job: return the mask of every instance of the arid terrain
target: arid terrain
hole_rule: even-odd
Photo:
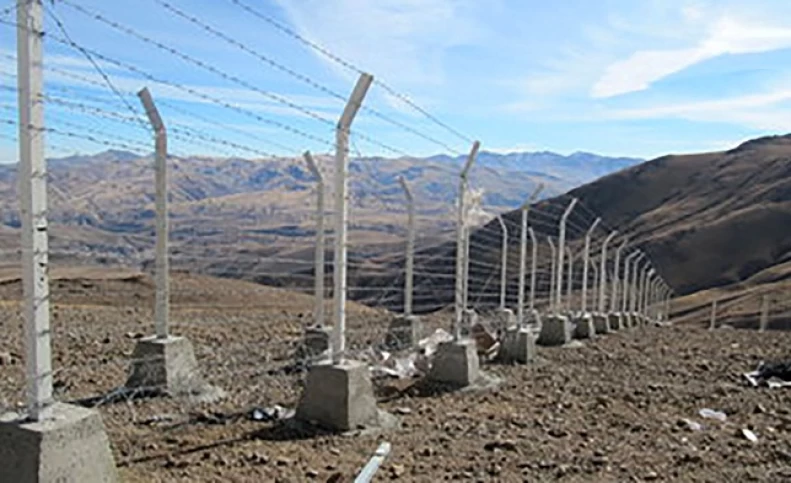
[[[391,442],[393,450],[375,481],[788,481],[791,477],[791,413],[786,390],[746,387],[741,376],[762,361],[787,358],[791,334],[724,329],[711,332],[692,326],[639,328],[604,336],[575,348],[539,348],[540,362],[530,366],[485,365],[485,370],[503,379],[499,388],[477,393],[448,393],[407,380],[377,381],[381,407],[400,417],[400,428],[385,433],[353,436],[293,432],[278,423],[250,420],[250,410],[278,405],[294,407],[304,375],[288,372],[303,324],[310,315],[310,297],[243,282],[173,274],[173,332],[190,337],[207,380],[227,391],[226,399],[210,403],[180,398],[106,401],[100,407],[120,470],[126,481],[327,481],[339,473],[341,481],[350,481],[382,441]],[[70,401],[98,396],[123,383],[135,338],[152,332],[153,289],[150,279],[132,271],[74,270],[53,272],[53,334],[56,391],[61,400]],[[21,336],[17,305],[21,287],[8,269],[2,278],[0,405],[21,401]],[[349,305],[350,338],[355,348],[377,343],[391,317],[386,312]],[[426,317],[424,334],[449,323],[448,315]],[[704,407],[725,412],[726,422],[702,418],[698,412]],[[752,444],[740,431],[751,428],[759,440]],[[693,430],[684,418],[704,426]]]

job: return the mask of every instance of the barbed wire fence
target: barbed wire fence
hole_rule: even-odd
[[[168,13],[319,93],[332,109],[317,110],[266,89],[73,1],[63,0],[45,10],[50,23],[43,40],[89,61],[89,71],[75,71],[45,62],[38,66],[49,78],[39,99],[47,111],[46,124],[27,126],[34,136],[44,136],[49,150],[60,152],[72,144],[106,150],[105,155],[52,161],[46,170],[52,321],[53,398],[100,409],[118,462],[125,465],[161,454],[165,427],[171,434],[186,434],[234,421],[256,424],[286,417],[299,399],[308,366],[333,357],[333,329],[339,322],[333,303],[337,208],[333,156],[336,121],[329,111],[340,112],[347,97],[164,0],[152,0]],[[368,127],[381,123],[455,156],[451,161],[427,163],[361,129],[349,129],[347,291],[344,356],[365,361],[374,369],[374,382],[426,373],[425,341],[452,338],[458,262],[456,213],[458,200],[466,200],[462,308],[489,317],[498,310],[509,309],[524,323],[528,312],[581,313],[591,309],[618,310],[618,291],[610,282],[629,275],[614,260],[615,245],[605,246],[614,230],[603,222],[591,232],[599,216],[568,196],[553,197],[551,186],[536,203],[526,203],[542,181],[522,172],[519,166],[472,164],[469,192],[458,191],[459,174],[472,138],[457,131],[379,79],[368,98],[394,97],[436,128],[432,133],[364,102],[357,125]],[[21,267],[23,254],[18,238],[23,216],[16,205],[18,178],[11,169],[0,177],[3,225],[0,231],[0,322],[3,374],[0,378],[0,412],[26,409],[25,388],[34,383],[24,369]],[[288,123],[210,92],[75,41],[60,14],[67,7],[91,22],[205,74],[292,111],[298,118]],[[158,332],[188,341],[196,361],[166,398],[158,374],[145,373],[146,368],[167,362],[167,357],[136,352],[136,345]],[[155,99],[159,90],[187,98],[215,112],[262,124],[278,133],[270,137],[213,118],[172,99]],[[17,131],[15,73],[0,69],[0,123]],[[278,30],[361,75],[365,72],[236,0],[228,1]],[[142,86],[150,87],[167,135],[167,152],[154,147],[161,130],[151,124],[151,108],[140,104]],[[5,17],[9,10],[0,12],[0,23],[10,31],[26,28]],[[158,235],[169,242],[164,259],[158,257]],[[400,324],[400,317],[419,316],[417,328]],[[588,267],[583,267],[585,239],[588,234]],[[164,208],[169,225],[156,225]],[[155,184],[166,167],[166,184]],[[5,61],[16,62],[15,55],[0,53]],[[625,280],[624,294],[638,283]]]

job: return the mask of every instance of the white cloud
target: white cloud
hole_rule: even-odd
[[[469,43],[479,35],[468,14],[474,3],[470,0],[308,0],[299,2],[279,0],[280,4],[302,35],[320,44],[372,74],[376,77],[380,76],[397,84],[430,84],[441,85],[445,80],[442,66],[444,53],[449,48]],[[331,63],[334,69],[338,68],[337,64]],[[348,76],[348,71],[339,71]]]
[[[625,59],[614,62],[605,69],[604,73],[592,87],[591,94],[594,98],[606,98],[647,89],[651,84],[703,61],[727,54],[735,55],[740,54],[768,52],[780,49],[791,48],[791,28],[778,27],[766,24],[744,22],[728,16],[724,16],[709,26],[707,34],[690,47],[661,50],[645,50],[636,52]],[[687,13],[686,16],[699,19],[700,15]]]
[[[772,131],[791,131],[791,109],[782,108],[779,104],[791,101],[791,89],[785,88],[779,88],[767,92],[723,99],[665,104],[659,106],[612,110],[604,112],[603,116],[607,119],[679,119],[702,122],[724,122],[751,128]]]

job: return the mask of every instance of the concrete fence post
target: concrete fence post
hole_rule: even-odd
[[[621,244],[617,249],[614,264],[612,286],[612,293],[611,297],[610,311],[614,313],[619,311],[618,299],[620,290],[619,284],[621,279],[620,276],[620,271],[622,254],[628,243],[628,238],[625,238]]]
[[[555,245],[551,237],[548,236],[547,239],[550,248],[551,258],[551,262],[549,296],[549,313],[555,313],[559,309],[555,302],[556,298],[555,291],[555,286],[554,282],[557,271],[557,255]]]
[[[498,214],[497,219],[501,229],[502,236],[501,237],[501,266],[500,289],[500,295],[499,308],[504,311],[506,307],[507,287],[507,274],[508,252],[508,231],[507,226],[502,216]]]
[[[768,328],[769,308],[769,295],[763,295],[762,299],[760,320],[759,327],[759,332],[764,332]]]
[[[581,306],[581,310],[584,315],[587,309],[588,279],[590,256],[590,243],[592,234],[600,223],[602,219],[596,218],[587,231],[585,237],[583,253],[583,276],[582,283]]]
[[[529,307],[531,311],[535,310],[536,287],[537,277],[538,240],[532,227],[531,226],[528,230],[531,242],[531,267],[530,286]]]
[[[25,333],[27,413],[33,421],[47,420],[52,416],[53,394],[50,317],[50,293],[48,268],[47,171],[44,148],[44,103],[42,99],[43,78],[42,70],[43,7],[40,1],[22,1],[17,6],[17,72],[19,117],[19,151],[20,157],[18,183],[20,204],[23,298],[23,312]]]
[[[606,273],[607,251],[608,245],[613,238],[617,235],[618,231],[612,231],[606,238],[602,245],[599,275],[600,278],[599,283],[599,289],[598,312],[602,314],[605,313],[606,308],[605,304],[606,292]]]
[[[167,140],[166,129],[148,89],[144,88],[137,93],[155,134],[155,208],[156,226],[155,297],[155,330],[157,338],[164,339],[169,336],[169,279],[168,238],[169,228],[167,201]]]
[[[317,181],[316,200],[315,228],[316,232],[315,240],[314,271],[314,323],[318,326],[323,326],[325,318],[324,303],[325,289],[324,291],[325,275],[325,249],[326,251],[324,222],[325,214],[325,185],[323,176],[310,152],[306,151],[303,155],[309,169]]]
[[[524,324],[524,319],[526,271],[527,242],[528,234],[528,219],[530,207],[535,201],[543,188],[543,184],[539,184],[531,196],[521,207],[520,255],[517,309],[517,322],[520,327]],[[531,239],[534,239],[534,234],[531,234]],[[534,309],[531,302],[531,310]]]
[[[469,171],[476,158],[480,145],[479,141],[475,141],[467,158],[464,166],[460,174],[458,197],[457,218],[456,269],[455,298],[455,313],[453,331],[454,340],[459,340],[461,336],[461,331],[463,312],[466,308],[465,303],[466,284],[465,273],[467,245],[466,240],[466,208],[465,201],[468,188],[468,177]]]
[[[559,313],[563,310],[562,295],[565,246],[566,230],[566,226],[568,218],[578,201],[576,198],[573,198],[562,215],[559,225],[559,236],[557,254],[558,259],[557,264],[556,299],[555,303],[556,309]]]
[[[408,316],[413,314],[413,292],[414,270],[414,256],[416,232],[415,209],[414,198],[408,184],[403,176],[399,176],[398,180],[402,187],[407,201],[408,223],[408,232],[406,248],[406,262],[404,296],[404,315]]]
[[[574,255],[570,248],[566,247],[566,253],[568,260],[567,285],[566,308],[569,312],[573,309],[572,297],[573,293],[573,285],[574,263]]]
[[[334,204],[335,218],[334,251],[334,309],[335,317],[333,330],[332,361],[335,365],[340,363],[345,353],[345,339],[347,283],[348,190],[348,157],[350,128],[353,121],[373,80],[373,75],[362,73],[359,78],[339,120],[336,131],[335,171],[334,176],[335,191]]]

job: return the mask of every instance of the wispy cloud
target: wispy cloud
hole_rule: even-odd
[[[592,87],[591,94],[594,98],[606,98],[647,89],[655,82],[704,61],[728,54],[732,55],[768,52],[791,47],[791,29],[762,23],[750,23],[728,16],[723,16],[709,25],[706,35],[688,47],[672,49],[644,50],[635,52],[626,58],[608,65],[603,74]],[[698,10],[685,10],[685,17],[699,23],[704,14]]]
[[[447,79],[443,70],[443,58],[447,49],[473,42],[480,34],[469,12],[474,4],[472,0],[340,0],[333,1],[319,0],[308,0],[297,2],[286,0],[277,1],[302,34],[354,63],[362,69],[401,85],[430,84],[442,84]],[[331,68],[339,68],[333,63]],[[345,76],[350,73],[341,71]]]

